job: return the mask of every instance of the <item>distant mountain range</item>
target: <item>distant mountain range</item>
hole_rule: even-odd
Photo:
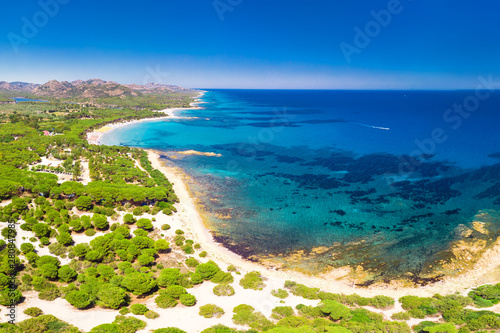
[[[38,96],[61,98],[97,98],[118,97],[123,98],[147,94],[189,91],[188,89],[172,85],[164,85],[155,83],[151,83],[144,85],[138,85],[134,84],[124,85],[111,81],[106,81],[99,79],[92,79],[87,81],[77,80],[72,82],[52,80],[42,85],[38,84],[22,82],[10,82],[0,81],[0,91],[11,91],[28,92]]]

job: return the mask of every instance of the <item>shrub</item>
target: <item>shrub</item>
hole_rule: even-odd
[[[177,328],[170,327],[168,328],[161,328],[153,331],[153,333],[186,333],[186,332]]]
[[[3,289],[5,290],[0,291],[0,305],[7,306],[15,305],[16,304],[20,303],[23,299],[23,297],[20,291],[16,289],[12,290],[8,289]]]
[[[278,307],[273,308],[271,317],[278,320],[282,319],[286,317],[294,315],[294,311],[292,307],[288,306],[278,306]]]
[[[106,284],[101,287],[97,293],[98,303],[100,306],[109,308],[113,309],[117,309],[127,304],[129,300],[129,296],[126,291],[119,287],[110,284]]]
[[[124,307],[119,310],[120,315],[125,315],[129,313],[130,313],[130,309],[126,307]]]
[[[144,218],[140,218],[136,223],[137,227],[144,229],[149,230],[153,229],[153,225],[150,219]]]
[[[73,231],[78,232],[82,231],[83,227],[83,226],[80,220],[78,219],[74,220],[71,220],[69,223],[69,224]]]
[[[195,296],[194,296],[190,294],[182,294],[179,299],[181,304],[185,305],[186,306],[193,306],[196,304],[196,300]]]
[[[187,259],[186,260],[185,262],[188,267],[193,267],[193,268],[198,266],[199,265],[199,261],[194,258],[191,257]]]
[[[208,261],[210,262],[199,264],[196,268],[196,273],[200,274],[201,276],[204,280],[208,280],[212,278],[220,269],[216,263],[212,261]]]
[[[92,250],[88,252],[87,253],[85,256],[86,261],[87,260],[96,262],[101,260],[103,256],[104,255],[100,252],[96,250]]]
[[[117,315],[112,323],[118,325],[119,331],[121,333],[133,333],[146,327],[146,322],[144,321],[131,316],[127,316]]]
[[[164,295],[161,294],[155,298],[155,302],[159,308],[168,308],[175,307],[178,303],[178,301],[174,298],[171,296],[163,294]]]
[[[77,275],[77,272],[73,269],[71,268],[67,265],[63,265],[58,271],[58,276],[60,280],[67,283],[75,279]]]
[[[86,254],[90,249],[89,245],[85,243],[75,245],[72,249],[72,252],[78,257],[84,257]]]
[[[43,290],[39,292],[38,296],[40,300],[41,299],[51,301],[55,300],[56,299],[61,296],[61,294],[58,288],[54,284],[54,286]]]
[[[351,315],[351,310],[344,305],[338,302],[330,300],[323,300],[318,307],[325,315],[329,315],[332,320],[346,319],[350,317]]]
[[[245,304],[237,305],[233,310],[233,315],[232,319],[235,324],[240,325],[249,325],[250,327],[259,331],[263,331],[268,329],[274,325],[259,312],[255,312],[254,308],[250,306]]]
[[[48,248],[50,253],[55,255],[58,256],[63,256],[68,250],[68,248],[60,243],[54,243],[48,246]]]
[[[433,298],[426,297],[410,296],[404,296],[399,299],[401,303],[403,309],[408,311],[412,317],[417,318],[425,318],[425,316],[430,315],[436,314],[438,312],[437,308],[438,300]]]
[[[175,268],[166,268],[161,271],[160,275],[157,280],[158,286],[163,287],[168,287],[169,285],[178,284],[178,282],[181,276],[180,271],[179,269]]]
[[[208,304],[201,306],[199,311],[199,315],[204,317],[206,318],[210,318],[214,317],[218,318],[222,316],[224,314],[224,310],[216,305],[214,304]]]
[[[469,292],[468,296],[474,299],[477,297],[485,299],[490,301],[494,304],[498,304],[500,301],[500,282],[499,284],[493,285],[483,285],[474,289],[470,292]]]
[[[177,229],[175,232],[176,235],[183,235],[184,233],[184,231],[180,229]]]
[[[172,227],[168,224],[164,224],[160,227],[162,228],[160,229],[165,231],[170,229]]]
[[[132,273],[128,274],[122,279],[121,285],[131,291],[135,295],[141,295],[145,294],[149,292],[156,287],[156,281],[146,274],[137,272]]]
[[[170,248],[170,244],[164,239],[160,239],[155,242],[154,247],[158,252],[165,252]]]
[[[92,209],[93,203],[92,199],[90,197],[86,196],[81,196],[75,200],[75,205],[78,210],[83,211],[88,211]]]
[[[119,326],[115,324],[111,323],[107,324],[102,324],[95,327],[90,330],[89,333],[120,333]]]
[[[47,237],[41,237],[40,239],[40,243],[43,245],[49,245],[50,243],[50,239]]]
[[[95,228],[102,230],[107,229],[109,226],[109,224],[105,215],[98,214],[94,214],[91,220]]]
[[[25,254],[29,252],[33,252],[34,250],[34,246],[30,243],[22,243],[20,247],[21,251]]]
[[[58,274],[58,267],[55,265],[51,263],[46,263],[48,264],[44,264],[38,268],[41,275],[45,277],[50,279],[54,279],[57,278]]]
[[[286,281],[285,284],[285,289],[289,289],[293,295],[305,298],[314,300],[319,298],[318,294],[319,292],[319,288],[310,288],[304,285],[295,283],[295,282],[290,281]]]
[[[20,332],[27,333],[37,333],[48,332],[52,333],[59,332],[69,332],[67,333],[79,332],[78,328],[71,325],[58,319],[54,316],[50,315],[40,315],[40,316],[28,319],[21,322],[18,325],[20,329]]]
[[[139,255],[137,259],[139,263],[143,266],[148,266],[152,264],[155,260],[156,259],[152,256],[148,254],[144,253],[144,254]]]
[[[131,224],[135,223],[135,219],[133,215],[129,213],[127,214],[125,214],[123,218],[123,222],[127,224]]]
[[[174,243],[178,246],[183,246],[185,238],[184,236],[180,235],[176,235],[173,240],[174,240]]]
[[[391,319],[396,320],[403,321],[411,319],[411,315],[407,312],[403,311],[403,312],[394,313],[391,317]]]
[[[441,323],[443,324],[438,324],[432,327],[427,327],[429,328],[424,329],[424,332],[433,333],[456,333],[457,331],[456,326],[450,323]]]
[[[68,232],[64,232],[56,236],[56,240],[61,244],[65,246],[69,245],[73,243],[73,240],[71,236]]]
[[[204,280],[203,279],[201,275],[196,273],[193,273],[190,278],[191,283],[194,284],[194,285],[203,283]]]
[[[92,303],[90,297],[87,293],[80,291],[73,291],[68,293],[65,297],[65,298],[70,304],[79,309],[83,309],[87,307]]]
[[[228,284],[233,282],[234,280],[234,279],[231,273],[227,272],[219,271],[210,279],[211,282],[216,283],[224,283]]]
[[[148,232],[146,230],[142,229],[137,229],[133,231],[133,232],[135,236],[146,237],[148,236]]]
[[[381,295],[379,295],[369,299],[369,305],[370,305],[378,309],[385,309],[389,307],[394,305],[395,301],[393,298],[387,296]]]
[[[136,315],[141,315],[145,314],[145,313],[150,310],[144,305],[142,304],[134,304],[130,306],[130,312]]]
[[[247,273],[242,279],[241,279],[239,284],[245,289],[261,290],[265,285],[262,280],[260,272],[255,271]]]
[[[109,281],[115,274],[114,269],[107,265],[101,264],[99,265],[98,265],[96,269],[100,276],[107,281]]]
[[[200,333],[236,333],[241,332],[234,329],[228,327],[221,324],[218,324],[204,330]]]
[[[38,238],[45,237],[49,235],[50,233],[50,229],[47,224],[43,223],[36,223],[32,228],[32,230]]]
[[[30,307],[23,311],[23,313],[31,317],[37,317],[43,314],[43,312],[40,308],[36,307]]]
[[[155,319],[159,317],[160,316],[157,312],[150,310],[148,311],[144,314],[146,318],[151,319]]]
[[[199,256],[202,258],[206,257],[208,254],[206,251],[203,251],[199,253]]]
[[[231,296],[235,294],[234,288],[231,286],[227,284],[217,284],[213,289],[213,293],[217,296]]]
[[[275,289],[271,291],[271,295],[281,299],[284,299],[288,297],[289,295],[287,291],[283,289]]]
[[[95,235],[96,233],[97,232],[93,229],[89,229],[85,230],[85,235],[90,237]]]
[[[421,322],[412,328],[416,332],[420,332],[427,333],[431,332],[435,333],[439,332],[440,333],[447,333],[451,332],[455,333],[456,329],[454,325],[450,325],[454,327],[438,327],[442,325],[429,321],[423,321]],[[452,331],[447,330],[452,328]],[[440,329],[438,330],[435,329]]]
[[[188,244],[184,245],[182,247],[183,252],[187,254],[192,254],[194,253],[194,249],[193,249],[192,245]]]
[[[139,207],[137,207],[133,209],[133,214],[134,216],[138,216],[142,215],[143,212],[141,208]]]
[[[475,296],[473,299],[475,305],[479,308],[485,308],[494,306],[494,303],[490,300],[488,300],[478,296]]]
[[[165,291],[165,294],[177,299],[179,299],[181,295],[186,294],[187,292],[185,288],[181,286],[177,285],[169,285]]]

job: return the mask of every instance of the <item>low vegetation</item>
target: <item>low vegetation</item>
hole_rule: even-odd
[[[250,289],[259,290],[264,289],[265,285],[261,276],[261,272],[253,271],[248,273],[241,279],[239,284],[245,289]]]
[[[206,318],[210,318],[214,317],[218,318],[224,314],[224,310],[221,308],[214,304],[208,304],[200,307],[199,314],[201,316],[202,316]]]

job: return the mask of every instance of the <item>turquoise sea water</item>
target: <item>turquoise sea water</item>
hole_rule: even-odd
[[[115,130],[104,136],[103,143],[157,149],[165,152],[165,158],[175,162],[197,181],[191,190],[202,193],[200,198],[217,240],[234,251],[247,257],[271,255],[293,267],[314,271],[332,267],[360,265],[372,273],[370,280],[389,279],[404,276],[427,276],[440,259],[448,259],[449,245],[463,237],[463,226],[471,226],[479,211],[486,211],[489,234],[471,235],[491,242],[497,237],[500,224],[496,211],[500,206],[500,113],[500,91],[477,104],[453,111],[455,105],[472,102],[475,91],[340,91],[210,90],[203,96],[203,110],[182,111],[181,115],[192,118],[138,123]],[[312,255],[299,262],[289,260],[288,254],[303,249],[305,254],[317,246],[328,247],[325,253]],[[170,151],[190,150],[219,153],[223,157],[187,156],[173,159]]]

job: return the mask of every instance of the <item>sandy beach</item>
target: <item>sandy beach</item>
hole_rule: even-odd
[[[101,145],[102,136],[109,131],[113,130],[134,124],[143,122],[156,121],[164,119],[174,120],[177,119],[182,119],[186,120],[193,119],[197,119],[190,117],[182,117],[177,114],[180,112],[185,110],[202,109],[198,105],[204,102],[198,99],[203,96],[204,92],[200,92],[196,98],[195,96],[195,101],[190,103],[191,107],[187,108],[172,108],[161,110],[156,111],[156,112],[164,114],[163,116],[151,118],[143,118],[145,119],[127,121],[112,123],[90,132],[86,133],[86,138],[89,144]]]

